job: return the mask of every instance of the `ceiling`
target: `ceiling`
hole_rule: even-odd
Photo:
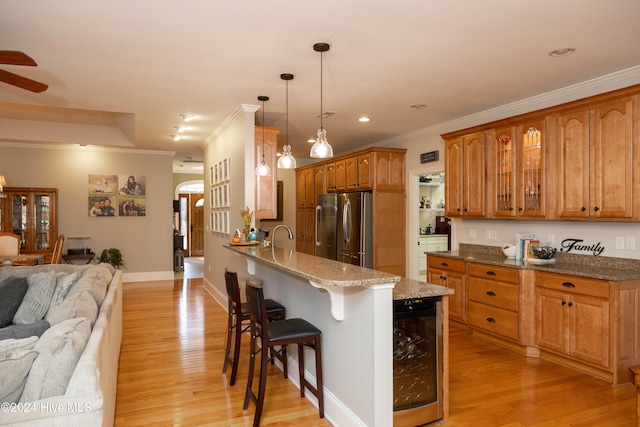
[[[124,149],[175,152],[174,171],[193,172],[201,171],[202,148],[205,141],[245,104],[258,104],[259,94],[271,97],[265,105],[265,125],[281,128],[284,142],[286,87],[280,73],[295,74],[289,85],[289,141],[296,159],[308,158],[310,145],[305,140],[314,137],[320,123],[320,54],[312,49],[315,42],[328,42],[332,48],[323,55],[323,111],[335,113],[323,121],[336,155],[462,117],[640,65],[640,2],[636,0],[597,1],[593,0],[429,0],[333,0],[315,1],[253,0],[231,1],[191,0],[56,0],[1,0],[0,5],[0,49],[23,51],[36,60],[38,67],[0,66],[4,69],[50,85],[44,93],[35,94],[0,82],[0,142],[93,145]],[[182,114],[196,115],[180,142],[171,140]],[[551,50],[570,47],[577,49],[573,55],[555,58],[548,55]],[[369,123],[357,122],[360,115],[372,118]],[[257,112],[257,124],[262,124],[262,111]]]

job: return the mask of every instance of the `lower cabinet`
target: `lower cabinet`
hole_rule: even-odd
[[[519,341],[519,274],[517,269],[474,263],[467,263],[467,288],[468,306],[467,320],[469,326],[514,341]]]
[[[618,385],[629,381],[629,368],[640,364],[640,280],[614,281],[525,268],[510,267],[427,254],[427,272],[428,282],[455,289],[455,294],[450,296],[450,320],[463,325],[478,336],[530,356],[536,356],[559,363]]]
[[[612,331],[609,297],[610,285],[607,281],[550,273],[538,273],[536,279],[536,306],[537,310],[536,341],[538,348],[603,368],[609,368],[611,356],[610,338]]]
[[[455,259],[427,254],[427,263],[428,269],[427,278],[427,282],[454,289],[455,293],[449,296],[449,317],[462,322],[466,322],[466,297],[465,274],[465,260]]]

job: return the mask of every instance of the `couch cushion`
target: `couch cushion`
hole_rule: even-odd
[[[66,320],[79,317],[84,317],[90,320],[92,328],[98,315],[98,307],[96,302],[90,293],[87,290],[73,295],[66,299],[60,304],[52,309],[50,309],[46,316],[46,319],[52,326]]]
[[[62,303],[68,292],[73,284],[77,281],[78,277],[77,272],[69,273],[60,272],[56,272],[56,283],[55,288],[49,307],[48,311],[51,311],[53,308]]]
[[[22,339],[8,339],[0,341],[0,360],[13,356],[17,353],[20,353],[24,351],[33,349],[37,341],[38,337],[32,336],[34,337],[30,337]]]
[[[27,277],[28,289],[24,298],[20,306],[16,312],[13,319],[13,323],[18,324],[30,324],[44,318],[49,307],[55,288],[55,271],[52,270],[46,273],[37,273]]]
[[[69,381],[91,333],[90,322],[87,318],[76,318],[67,320],[53,326],[45,332],[35,345],[34,350],[39,353],[29,373],[20,402],[30,402],[54,396],[64,395]]]
[[[10,277],[0,283],[0,328],[10,325],[16,312],[20,306],[25,295],[28,289],[26,278]]]
[[[70,298],[74,295],[87,291],[92,295],[98,306],[101,305],[107,291],[108,283],[100,273],[96,272],[85,272],[79,280],[72,286],[67,295],[66,298]]]
[[[20,339],[34,336],[39,338],[50,326],[49,322],[44,319],[38,321],[27,325],[22,325],[12,324],[0,329],[0,341],[8,339]]]
[[[32,350],[24,350],[0,361],[0,372],[2,372],[2,380],[0,383],[0,402],[18,403],[22,394],[32,365],[39,352]]]

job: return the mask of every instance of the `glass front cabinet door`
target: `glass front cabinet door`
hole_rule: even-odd
[[[494,197],[493,204],[495,217],[544,217],[546,210],[546,186],[545,181],[546,163],[545,124],[544,119],[524,122],[515,126],[495,129],[494,134],[493,164],[495,172],[493,176],[494,181],[493,190]]]
[[[20,236],[20,253],[40,253],[45,255],[45,262],[49,262],[53,248],[58,235],[57,226],[57,202],[58,190],[50,188],[28,188],[4,187],[5,196],[2,202],[1,228],[3,232],[11,232]]]

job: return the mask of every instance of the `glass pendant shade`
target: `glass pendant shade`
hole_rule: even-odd
[[[278,160],[277,167],[283,169],[295,169],[297,166],[296,161],[291,152],[291,147],[288,143],[283,146],[283,153]]]
[[[260,164],[256,169],[256,175],[259,176],[269,176],[270,174],[270,170],[269,166],[265,163],[264,158]]]
[[[310,156],[313,158],[333,158],[333,150],[331,146],[328,142],[326,136],[326,131],[324,128],[320,128],[317,133],[316,141],[313,145],[310,152]]]

